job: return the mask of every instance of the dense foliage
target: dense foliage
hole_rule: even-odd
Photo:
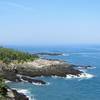
[[[23,62],[32,61],[38,58],[38,56],[37,55],[33,55],[28,53],[18,51],[11,49],[0,47],[0,61],[3,61],[3,63],[8,63],[6,64],[13,62],[14,61],[19,62]]]
[[[7,93],[7,86],[5,84],[4,80],[2,76],[0,76],[0,100],[5,100]]]

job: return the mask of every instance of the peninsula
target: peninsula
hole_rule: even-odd
[[[35,55],[24,52],[18,51],[12,49],[0,47],[0,76],[3,80],[7,80],[17,82],[25,81],[26,83],[26,81],[32,83],[46,84],[46,82],[42,80],[37,80],[36,78],[34,79],[32,78],[39,76],[53,76],[57,75],[55,76],[65,77],[70,74],[71,75],[79,76],[79,75],[84,72],[82,72],[76,69],[75,68],[76,65],[70,64],[64,61],[56,60],[43,59],[39,58],[39,56],[35,54]],[[1,95],[3,94],[1,93],[5,91],[6,97],[7,95],[8,89],[4,86],[5,87],[0,87],[0,96]],[[13,92],[13,94],[21,95],[18,97],[26,98],[28,97],[24,96],[24,94],[19,94],[17,91],[9,89]],[[14,99],[17,97],[15,96],[13,96],[14,100],[16,100],[18,99]],[[1,80],[0,85],[2,82]],[[29,99],[24,99],[27,100]],[[2,91],[1,90],[3,90],[3,91]]]

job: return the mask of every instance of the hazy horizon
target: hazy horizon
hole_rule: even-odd
[[[98,0],[0,0],[0,45],[20,45],[25,46],[30,45],[34,46],[39,45],[67,45],[90,44],[100,44],[100,27],[99,29],[100,23],[100,1]]]

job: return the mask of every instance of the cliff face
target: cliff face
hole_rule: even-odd
[[[5,65],[1,65],[3,66],[2,68],[2,72],[5,77],[7,77],[7,78],[9,81],[12,77],[13,81],[15,78],[15,80],[19,80],[20,81],[19,77],[17,77],[17,74],[28,76],[32,77],[39,76],[50,76],[55,75],[63,77],[65,77],[67,74],[78,75],[81,73],[79,70],[74,69],[74,66],[76,65],[69,64],[65,62],[61,61],[53,60],[55,61],[51,60],[53,61],[49,60],[39,59],[40,60],[36,60],[32,62],[28,62],[21,64],[23,63],[17,64],[11,64],[7,66]]]
[[[77,75],[81,73],[80,71],[73,68],[73,65],[59,64],[53,65],[45,66],[38,68],[40,67],[36,68],[37,67],[32,67],[32,65],[24,64],[26,65],[17,65],[17,68],[16,69],[18,74],[29,76],[33,77],[38,76],[50,76],[55,75],[64,77],[65,76],[68,74]]]

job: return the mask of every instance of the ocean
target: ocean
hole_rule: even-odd
[[[86,78],[82,77],[78,78],[70,78],[72,77],[67,78],[63,78],[55,76],[50,77],[46,77],[40,76],[42,77],[37,77],[37,79],[41,79],[47,82],[47,84],[45,85],[33,84],[21,82],[22,83],[9,82],[8,85],[9,86],[12,88],[16,89],[20,92],[22,92],[29,96],[30,100],[100,100],[100,46],[96,45],[91,46],[87,45],[82,46],[78,45],[77,46],[73,45],[75,46],[45,46],[41,47],[25,46],[8,46],[10,47],[19,50],[31,53],[43,52],[56,53],[63,53],[63,55],[55,56],[51,56],[47,55],[42,57],[52,59],[57,59],[64,60],[70,63],[78,65],[90,65],[94,67],[92,69],[84,70],[87,74],[88,73]]]

